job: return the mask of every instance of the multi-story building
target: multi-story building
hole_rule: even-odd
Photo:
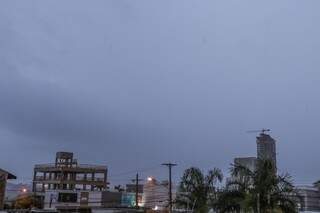
[[[269,135],[262,132],[257,138],[256,142],[257,144],[257,155],[258,159],[271,159],[276,167],[276,141]]]
[[[101,197],[101,193],[96,193],[107,190],[107,167],[105,166],[96,165],[78,164],[77,160],[73,158],[73,153],[67,152],[57,152],[55,163],[51,164],[43,164],[35,165],[34,169],[33,186],[33,191],[36,196],[40,197],[42,201],[46,200],[45,205],[51,207],[56,204],[73,203],[74,205],[79,204],[84,206],[91,204],[90,197]]]
[[[142,205],[147,209],[159,210],[163,210],[168,206],[169,194],[169,185],[168,181],[158,182],[155,178],[151,177],[149,177],[143,188],[143,203]],[[175,195],[173,192],[173,196],[175,197]]]

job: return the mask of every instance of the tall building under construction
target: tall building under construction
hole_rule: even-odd
[[[269,135],[262,132],[257,138],[256,142],[257,144],[257,155],[258,159],[267,159],[272,160],[275,166],[276,166],[276,141]]]

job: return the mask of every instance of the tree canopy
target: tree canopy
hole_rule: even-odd
[[[197,212],[207,212],[211,204],[214,203],[217,198],[217,183],[223,181],[223,175],[220,169],[216,168],[212,170],[208,171],[207,175],[204,175],[200,169],[195,167],[190,168],[185,170],[180,183],[179,190],[176,202],[178,206],[183,206],[184,208],[191,209]]]
[[[226,183],[226,188],[219,194],[216,208],[221,212],[235,211],[238,212],[241,210],[252,212],[269,213],[279,212],[288,213],[292,213],[297,212],[297,208],[295,200],[293,198],[295,193],[290,174],[278,175],[277,174],[276,168],[271,160],[258,160],[256,170],[252,171],[241,165],[233,165],[231,169],[232,179]]]

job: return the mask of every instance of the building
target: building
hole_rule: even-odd
[[[251,171],[254,171],[256,167],[257,162],[257,158],[255,157],[239,157],[234,159],[234,163],[235,165],[239,165],[247,168]]]
[[[136,206],[135,203],[135,198],[136,194],[132,192],[120,191],[107,191],[102,193],[102,207],[109,208],[133,208]],[[139,201],[139,196],[138,198],[138,205],[141,206],[141,197]]]
[[[142,206],[142,202],[144,189],[144,185],[142,184],[137,184],[139,185],[133,184],[126,184],[126,187],[125,194],[123,194],[122,200],[122,204],[126,206],[132,206],[132,207],[136,205],[136,193],[137,195],[138,206]],[[136,192],[137,189],[137,194]]]
[[[46,190],[44,198],[44,209],[57,209],[61,211],[65,210],[66,211],[82,209],[88,209],[111,208],[131,208],[135,207],[135,193],[128,193],[124,191],[91,191],[75,190],[77,191],[71,190]]]
[[[234,165],[237,165],[242,166],[247,168],[251,171],[253,172],[256,169],[257,159],[256,157],[237,157],[239,158],[234,158]],[[227,184],[230,183],[238,181],[244,181],[246,182],[251,180],[250,178],[242,176],[236,176],[232,174],[232,176],[225,179]],[[231,185],[227,187],[230,189],[236,189],[236,187],[235,185]]]
[[[101,191],[96,191],[74,190],[61,190],[57,189],[59,190],[48,190],[45,192],[44,199],[44,206],[43,204],[44,209],[57,209],[61,211],[64,211],[69,212],[72,210],[81,209],[85,209],[98,208],[103,206],[102,203],[102,196],[103,192]]]
[[[144,193],[143,192],[144,185],[142,184],[137,184],[139,185],[133,184],[126,184],[126,190],[124,191],[131,193],[129,192],[134,193],[136,192],[137,185],[138,187],[138,193],[140,194]]]
[[[15,178],[17,177],[12,174],[2,169],[0,169],[0,209],[3,209],[4,207],[5,194],[6,190],[7,180],[12,179],[17,179]]]
[[[169,185],[168,181],[159,182],[154,178],[149,177],[143,189],[143,206],[147,209],[159,210],[163,210],[168,206],[169,196]]]
[[[262,132],[257,138],[256,142],[257,144],[257,155],[258,159],[269,159],[273,161],[275,166],[276,166],[276,141],[269,135]]]
[[[88,206],[93,203],[92,199],[101,201],[101,192],[107,190],[107,167],[105,166],[96,165],[78,164],[77,160],[73,158],[73,153],[69,152],[57,152],[56,155],[55,163],[51,164],[43,164],[35,165],[34,170],[33,185],[32,189],[36,196],[43,201],[45,207],[49,207],[78,206]]]
[[[124,192],[122,191],[107,191],[102,194],[102,207],[107,208],[121,207],[122,205],[122,197]]]
[[[297,186],[296,185],[295,190],[297,194],[298,195],[294,198],[297,200],[299,206],[299,210],[303,212],[320,212],[320,192],[318,187],[312,186]]]

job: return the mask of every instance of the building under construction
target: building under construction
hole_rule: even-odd
[[[269,135],[264,133],[265,130],[263,130],[261,134],[258,136],[256,141],[257,145],[257,155],[258,159],[267,159],[272,160],[272,161],[276,167],[276,141]]]
[[[105,166],[94,165],[78,164],[77,160],[73,158],[73,153],[67,152],[57,152],[56,155],[55,163],[49,164],[43,164],[35,165],[34,169],[33,186],[33,191],[36,196],[44,198],[47,191],[57,191],[61,192],[66,191],[85,191],[90,192],[105,191],[107,188],[107,167]],[[58,198],[55,199],[58,201],[63,200],[63,194],[61,193]]]

